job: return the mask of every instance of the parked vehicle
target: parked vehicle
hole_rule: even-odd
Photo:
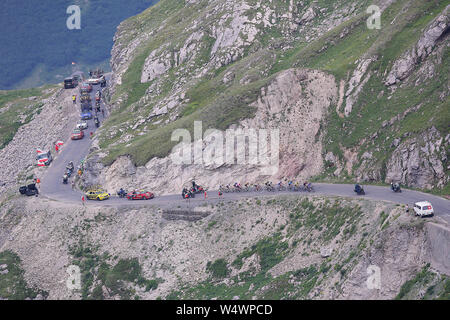
[[[100,84],[101,80],[100,78],[89,78],[88,81],[89,84],[95,85]]]
[[[71,137],[72,140],[80,140],[84,138],[84,131],[77,128],[73,130]]]
[[[86,101],[81,103],[81,110],[82,112],[87,111],[92,111],[92,104],[88,101]]]
[[[64,89],[66,89],[75,88],[78,84],[78,78],[74,77],[71,77],[64,79]]]
[[[103,71],[104,70],[99,69],[93,70],[95,71],[90,70],[89,74],[90,78],[88,80],[89,83],[92,84],[98,84],[102,83],[104,78]]]
[[[85,194],[86,198],[90,200],[96,200],[101,201],[109,199],[110,195],[110,194],[101,189],[95,189],[93,190],[88,190]]]
[[[23,195],[30,196],[38,195],[39,194],[38,189],[37,189],[35,184],[34,183],[26,186],[21,186],[19,189],[19,193]]]
[[[39,166],[49,166],[53,159],[50,151],[45,151],[47,152],[42,151],[38,151],[38,155],[36,158],[38,167]]]
[[[77,121],[76,129],[77,127],[79,130],[83,130],[88,128],[88,122],[84,120],[81,120]]]
[[[148,200],[154,198],[154,194],[150,192],[142,190],[138,191],[135,191],[128,193],[126,197],[127,197],[128,200]]]
[[[416,216],[425,217],[434,215],[434,210],[430,202],[426,201],[420,201],[422,202],[417,202],[415,203],[413,208]]]
[[[81,118],[81,120],[87,120],[92,119],[92,113],[89,111],[86,110],[82,112],[80,116]]]
[[[91,84],[86,82],[85,82],[81,84],[80,88],[80,92],[82,93],[87,92],[85,93],[90,93],[92,90],[93,89]]]

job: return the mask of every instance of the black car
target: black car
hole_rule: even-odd
[[[38,195],[39,193],[38,189],[37,189],[35,184],[30,184],[26,186],[22,186],[19,188],[19,192],[23,195],[30,196]]]
[[[64,88],[66,89],[75,88],[78,84],[78,78],[71,77],[69,78],[64,79]]]
[[[92,111],[93,107],[92,109],[92,104],[89,102],[82,102],[81,105],[81,111],[83,112],[88,111]]]

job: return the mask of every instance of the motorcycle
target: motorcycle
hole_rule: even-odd
[[[399,184],[397,183],[393,184],[395,183],[391,183],[391,190],[397,193],[397,192],[401,193],[402,192]]]
[[[65,174],[69,177],[71,176],[74,170],[74,166],[72,162],[71,162],[66,166],[66,170]]]
[[[191,193],[196,194],[202,193],[204,192],[204,188],[202,186],[196,185],[194,186],[190,189],[190,191]]]
[[[365,192],[363,187],[359,185],[355,185],[354,192],[355,192],[359,195],[365,195]]]
[[[67,184],[68,182],[68,176],[69,175],[65,174],[63,176],[63,184]]]
[[[195,193],[190,190],[186,190],[186,189],[182,191],[182,198],[184,199],[193,198],[195,197]]]
[[[117,194],[119,197],[120,198],[125,198],[127,194],[127,192],[125,190],[121,189],[117,192]]]

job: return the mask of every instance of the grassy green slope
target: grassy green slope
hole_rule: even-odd
[[[56,86],[44,86],[44,87],[29,89],[6,91],[0,91],[0,149],[4,148],[13,138],[18,129],[23,125],[31,121],[35,115],[40,113],[43,104],[40,100],[44,99],[53,93]],[[36,97],[36,99],[30,100],[31,97]]]
[[[265,49],[277,41],[287,41],[276,28],[264,29],[258,40],[261,45],[257,50],[248,50],[244,58],[203,77],[200,82],[193,82],[187,94],[190,100],[178,120],[167,125],[150,125],[150,130],[126,143],[115,144],[125,134],[135,134],[134,130],[128,128],[114,137],[101,139],[101,147],[110,151],[103,164],[110,164],[120,155],[131,155],[136,165],[142,165],[152,158],[166,156],[174,145],[170,140],[170,133],[176,128],[192,128],[193,120],[204,120],[204,131],[209,127],[222,129],[234,122],[254,114],[248,106],[256,97],[260,88],[266,86],[279,72],[294,67],[316,68],[332,73],[339,80],[347,80],[355,68],[360,58],[377,56],[377,60],[370,65],[371,78],[364,87],[348,118],[342,119],[333,111],[322,127],[326,129],[324,142],[327,151],[331,151],[342,158],[342,148],[358,148],[360,154],[367,150],[376,149],[375,156],[381,168],[391,152],[388,147],[394,138],[399,137],[406,132],[419,133],[433,125],[445,136],[450,118],[448,97],[442,101],[438,98],[442,90],[442,83],[448,83],[448,49],[444,54],[442,63],[437,76],[424,82],[418,87],[403,86],[391,95],[383,84],[385,73],[389,71],[394,61],[407,49],[416,43],[425,27],[448,5],[449,1],[398,1],[393,3],[381,16],[382,26],[380,30],[366,28],[367,15],[363,9],[360,14],[336,27],[311,43],[296,41],[290,43],[292,48],[287,51],[275,48]],[[137,115],[128,109],[144,95],[150,83],[140,84],[140,77],[144,61],[149,52],[171,38],[169,47],[184,39],[183,30],[196,19],[203,6],[203,2],[196,6],[186,8],[173,1],[167,0],[124,23],[134,30],[146,30],[164,22],[163,32],[158,33],[148,42],[140,48],[123,79],[123,84],[117,89],[117,95],[126,92],[128,97],[106,125],[110,127],[119,126]],[[419,103],[423,104],[422,113],[411,113],[397,126],[382,130],[375,141],[361,143],[367,137],[381,129],[384,121]],[[169,74],[163,91],[156,100],[160,100],[170,94],[176,74]],[[234,81],[226,85],[220,81],[228,70],[239,70]],[[147,114],[157,101],[151,101],[137,109],[139,114]],[[248,62],[259,60],[264,67],[269,66],[269,73],[257,72],[259,66]],[[247,85],[240,85],[239,80],[250,73],[255,80]],[[203,58],[208,56],[208,50],[204,49]],[[374,98],[383,91],[381,98]]]

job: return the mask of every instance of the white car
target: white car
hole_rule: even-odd
[[[94,85],[99,84],[101,80],[100,78],[89,78],[88,81],[89,84]]]
[[[76,128],[80,130],[83,130],[88,128],[88,124],[87,121],[83,120],[81,120],[77,122]]]
[[[416,216],[426,217],[427,216],[433,216],[434,214],[434,210],[430,202],[426,201],[422,201],[414,204],[414,211]]]

